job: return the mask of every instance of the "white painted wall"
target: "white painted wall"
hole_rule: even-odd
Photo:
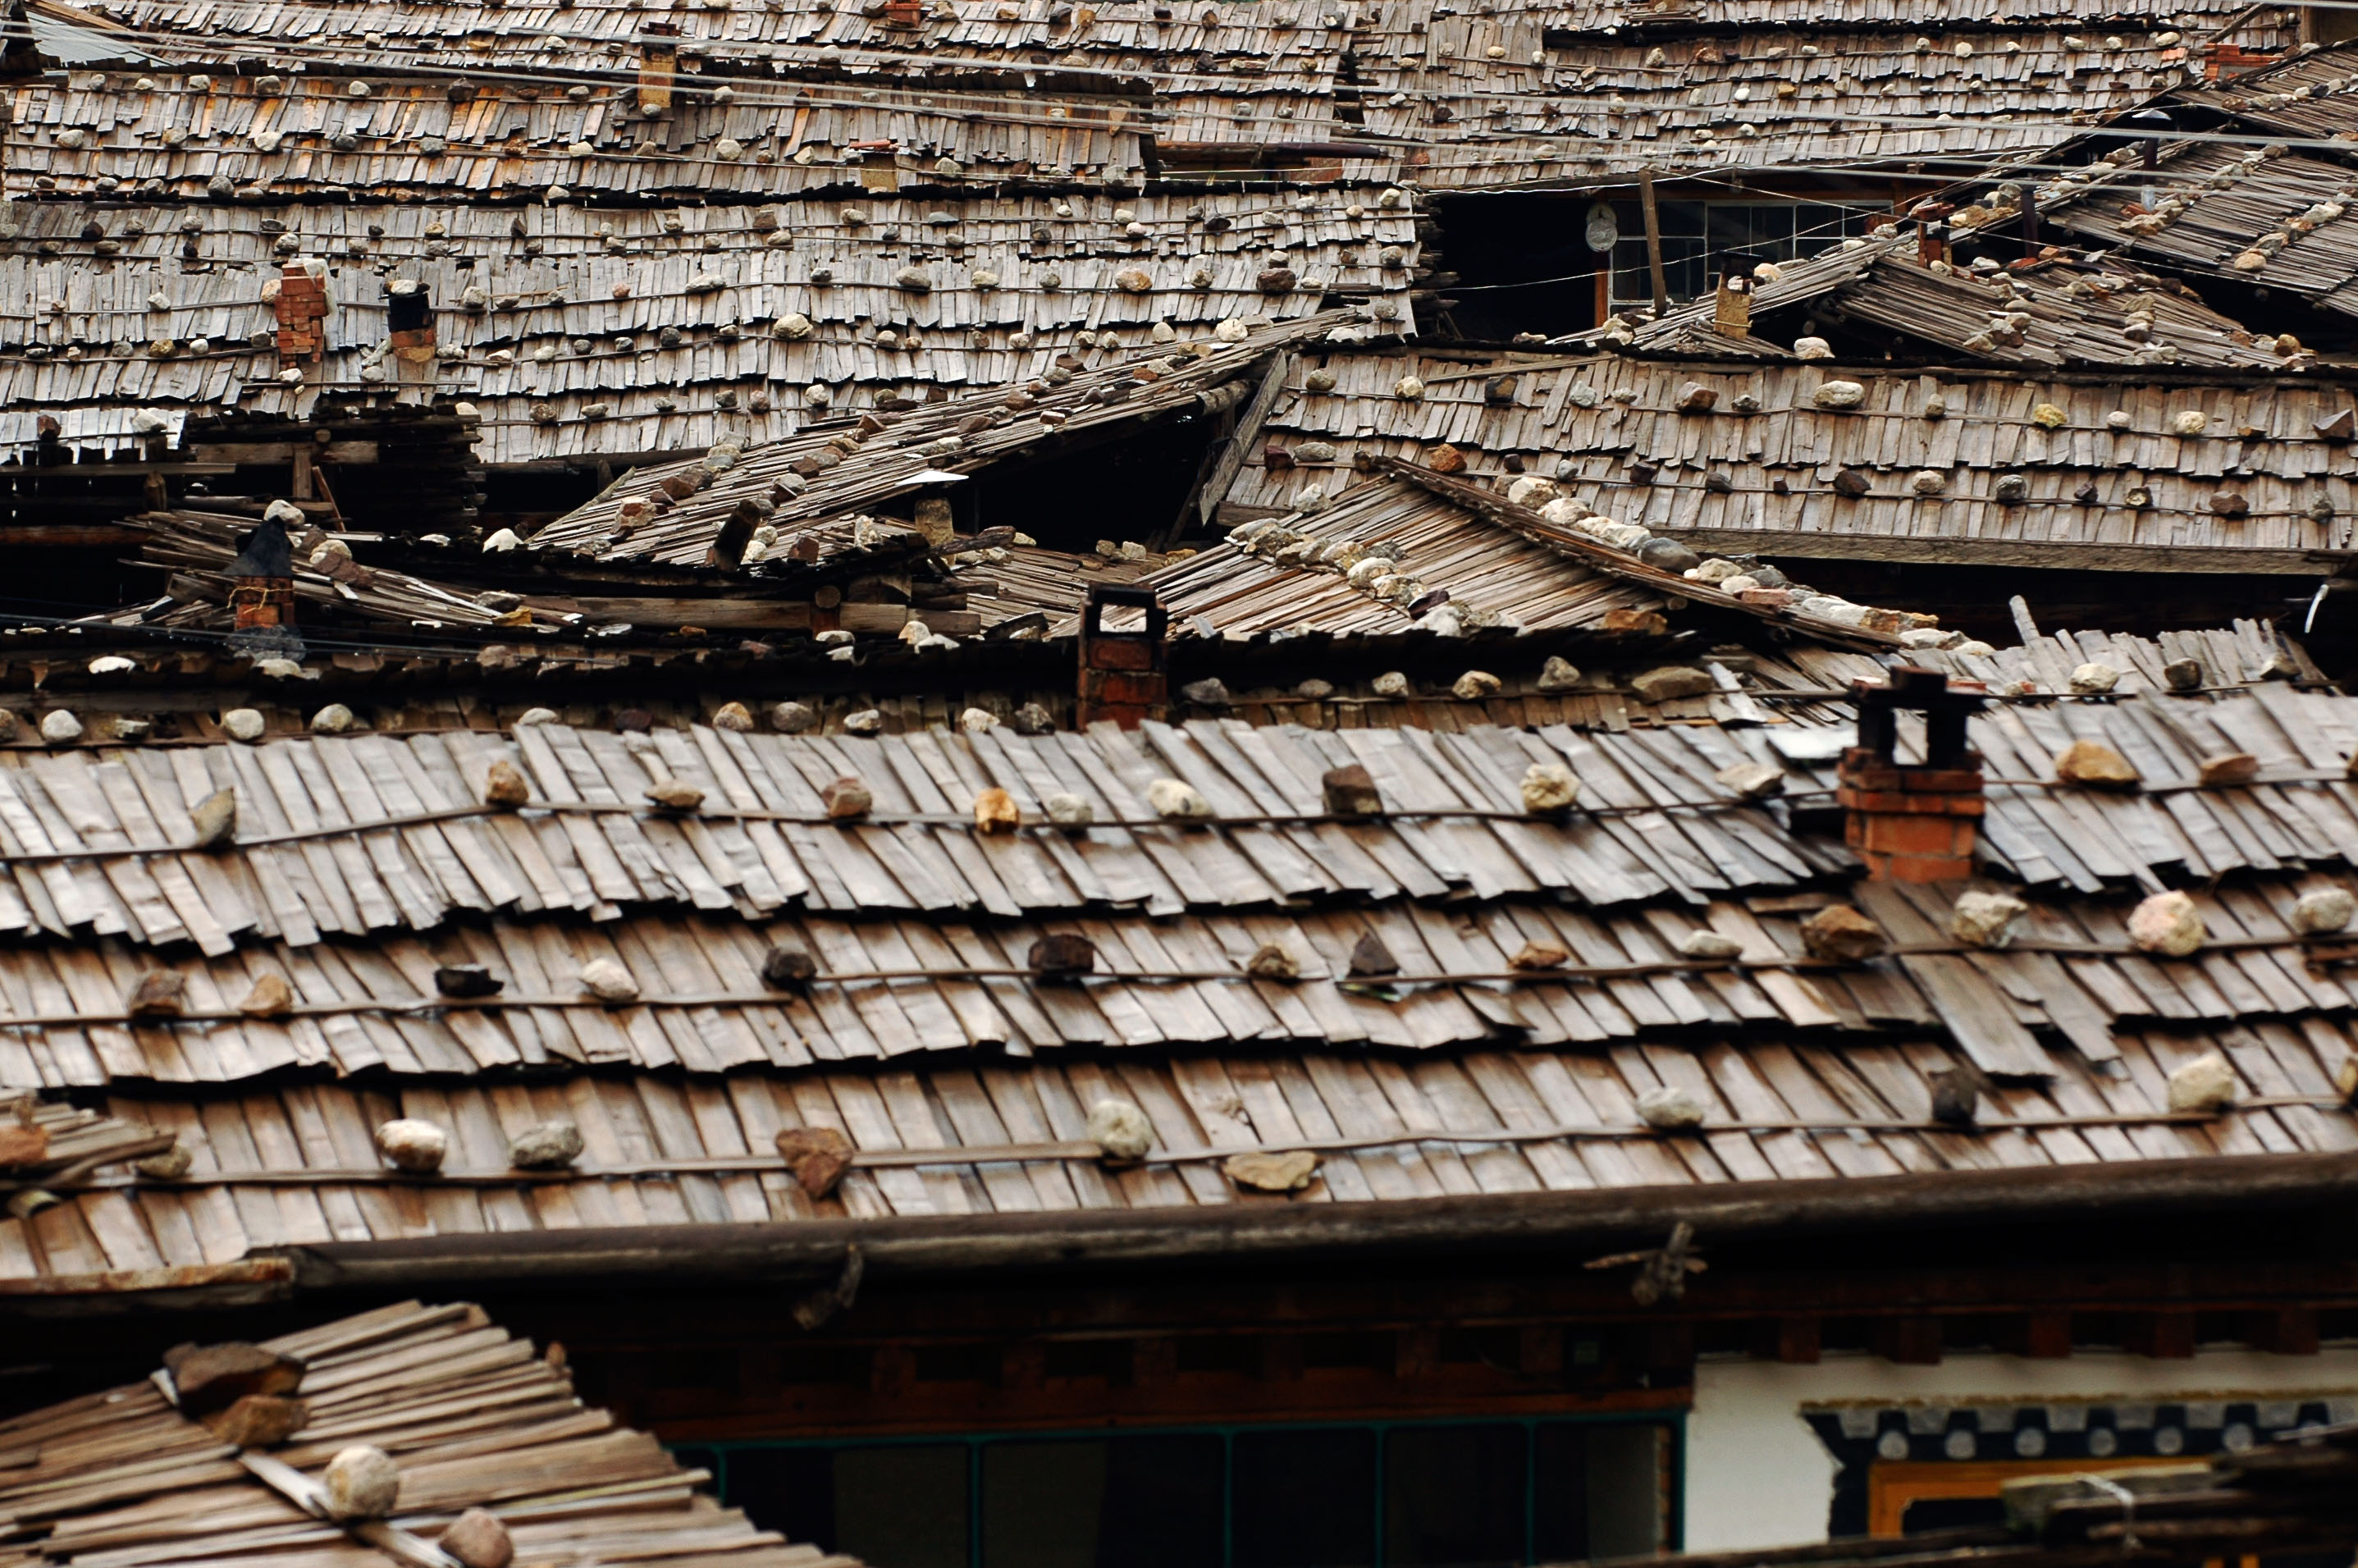
[[[1935,1366],[1902,1366],[1869,1355],[1834,1356],[1811,1367],[1742,1359],[1704,1360],[1696,1367],[1693,1407],[1686,1430],[1684,1546],[1689,1551],[1747,1550],[1824,1540],[1836,1465],[1801,1414],[1802,1407],[1849,1402],[1961,1404],[1978,1401],[2239,1400],[2358,1393],[2358,1346],[2344,1346],[2310,1357],[2282,1357],[2241,1350],[2203,1351],[2189,1360],[2158,1360],[2132,1355],[2076,1352],[2067,1359],[2034,1360],[1998,1355],[1952,1356]]]

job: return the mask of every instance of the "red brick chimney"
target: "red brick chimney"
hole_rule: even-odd
[[[1858,710],[1858,744],[1844,752],[1838,772],[1836,803],[1844,813],[1845,840],[1862,857],[1871,879],[1915,882],[1963,879],[1973,874],[1978,820],[1985,810],[1982,759],[1966,741],[1966,719],[1985,700],[1976,693],[1951,690],[1944,674],[1905,665],[1891,672],[1887,684],[1854,681],[1853,693]],[[1922,712],[1926,721],[1925,761],[1920,764],[1896,761],[1897,715],[1901,709]]]
[[[1108,719],[1132,730],[1147,719],[1161,719],[1168,708],[1167,613],[1151,587],[1090,584],[1078,642],[1077,726]],[[1104,623],[1108,610],[1141,611],[1143,626],[1137,630],[1114,631]]]

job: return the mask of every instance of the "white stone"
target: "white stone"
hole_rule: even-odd
[[[1041,804],[1051,824],[1061,827],[1073,828],[1089,827],[1094,821],[1094,808],[1086,798],[1069,792],[1056,792],[1046,796]]]
[[[221,716],[221,728],[232,740],[250,743],[260,740],[266,729],[266,720],[261,712],[249,707],[230,709]]]
[[[439,1169],[447,1153],[448,1137],[440,1127],[429,1121],[404,1118],[380,1124],[375,1132],[375,1144],[381,1155],[398,1169],[413,1173],[432,1173]]]
[[[579,975],[579,984],[585,993],[607,1003],[626,1003],[637,1000],[641,993],[638,983],[620,962],[611,957],[598,957],[583,965]]]
[[[1536,762],[1528,767],[1519,785],[1522,808],[1528,813],[1541,814],[1567,810],[1577,799],[1582,784],[1566,763]]]
[[[1400,671],[1391,671],[1378,675],[1370,684],[1375,695],[1390,699],[1405,698],[1412,693],[1412,687],[1409,677]]]
[[[2207,934],[2201,912],[2190,896],[2181,892],[2170,891],[2150,896],[2140,903],[2130,914],[2128,928],[2132,945],[2141,951],[2184,957],[2201,948]]]
[[[1086,1136],[1098,1146],[1104,1157],[1120,1160],[1141,1160],[1152,1146],[1153,1130],[1150,1119],[1140,1107],[1127,1100],[1107,1098],[1097,1101],[1089,1110],[1085,1130]]]
[[[1799,360],[1821,360],[1833,358],[1833,351],[1829,342],[1822,337],[1803,336],[1796,339],[1793,347],[1793,352]]]
[[[2026,902],[2004,892],[1969,892],[1959,896],[1952,909],[1949,930],[1953,938],[1970,946],[1993,949],[2006,947],[2012,939],[2016,924],[2029,910]]]
[[[39,728],[43,740],[52,745],[67,744],[80,739],[83,733],[83,724],[70,712],[62,708],[52,710],[43,717]]]
[[[1000,720],[986,709],[970,706],[960,713],[958,723],[960,730],[968,733],[979,733],[997,728]]]
[[[1745,574],[1744,568],[1733,562],[1721,557],[1710,557],[1686,575],[1695,580],[1708,584],[1716,584]]]
[[[1562,692],[1575,687],[1583,677],[1580,670],[1560,655],[1551,655],[1545,661],[1536,681],[1537,688],[1543,693]]]
[[[523,540],[513,529],[503,527],[485,539],[481,546],[483,553],[503,553],[514,550],[522,546]]]
[[[138,668],[136,661],[119,655],[105,655],[92,660],[87,667],[92,675],[107,675],[127,673]]]
[[[316,733],[328,734],[341,734],[352,729],[356,720],[352,710],[344,704],[333,703],[322,708],[311,717],[309,728]]]
[[[354,1445],[341,1450],[330,1462],[322,1476],[326,1510],[333,1519],[356,1521],[384,1519],[394,1511],[398,1500],[400,1476],[395,1461],[383,1450],[370,1445]]]
[[[1718,771],[1715,779],[1738,798],[1748,801],[1764,799],[1783,794],[1787,775],[1782,768],[1773,763],[1747,762],[1735,764]]]
[[[1208,818],[1213,813],[1210,805],[1197,790],[1182,781],[1169,778],[1158,778],[1150,784],[1147,795],[1149,807],[1159,816],[1169,818],[1194,819]]]
[[[2171,1111],[2218,1114],[2230,1110],[2235,1103],[2237,1086],[2234,1071],[2223,1053],[2215,1050],[2180,1065],[2168,1075],[2169,1108]]]
[[[1866,389],[1861,383],[1844,380],[1831,380],[1823,384],[1812,396],[1815,406],[1823,409],[1842,410],[1856,408],[1865,402]]]
[[[535,727],[557,722],[559,717],[555,710],[543,707],[535,707],[527,709],[514,721],[513,727],[517,729]]]
[[[1515,478],[1507,492],[1509,503],[1519,505],[1539,506],[1554,498],[1556,492],[1553,481],[1533,475],[1527,474]]]
[[[1637,1097],[1636,1107],[1639,1116],[1649,1126],[1664,1130],[1688,1130],[1699,1127],[1704,1122],[1704,1107],[1686,1089],[1664,1085],[1643,1092]]]
[[[2322,935],[2342,932],[2358,914],[2358,899],[2346,888],[2335,886],[2313,890],[2301,895],[2292,910],[2292,925],[2297,932],[2306,935]]]
[[[2072,693],[2080,695],[2102,695],[2113,690],[2121,678],[2121,672],[2109,665],[2099,662],[2091,662],[2077,665],[2070,676],[2070,687]]]
[[[1677,951],[1683,957],[1702,960],[1728,960],[1740,957],[1743,950],[1741,943],[1718,932],[1705,928],[1696,928],[1679,941]]]

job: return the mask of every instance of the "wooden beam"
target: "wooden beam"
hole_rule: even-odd
[[[1666,315],[1670,308],[1655,189],[1651,171],[1641,168],[1638,178],[1655,316],[1658,319]]]
[[[1270,410],[1288,380],[1294,355],[1282,350],[1271,357],[1254,396],[1236,422],[1226,445],[1195,497],[1199,523],[1209,526],[1261,431]]]
[[[1940,1318],[1917,1315],[1885,1319],[1874,1326],[1873,1344],[1876,1353],[1895,1363],[1905,1365],[1938,1365],[1942,1358],[1944,1334]]]
[[[1998,540],[1913,538],[1745,529],[1665,529],[1663,534],[1705,554],[1754,555],[1773,558],[1874,561],[1907,565],[1985,566],[2021,569],[2226,575],[2292,575],[2313,579],[2343,571],[2358,559],[2358,552],[2292,549],[2039,543],[2032,544]]]

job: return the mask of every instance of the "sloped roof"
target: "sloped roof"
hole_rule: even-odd
[[[2337,752],[2358,741],[2347,697],[2225,675],[2192,697],[2145,689],[2147,659],[2220,647],[2203,640],[2115,654],[2137,666],[2112,699],[2011,698],[1974,724],[1991,776],[1985,866],[2022,884],[2034,911],[2006,951],[1966,951],[1946,934],[1955,888],[1845,887],[1847,851],[1715,780],[1733,761],[1779,762],[1793,808],[1814,800],[1848,728],[1820,708],[1739,729],[1321,730],[1224,722],[1033,740],[991,732],[867,741],[671,731],[644,741],[549,727],[498,737],[427,736],[35,758],[7,769],[7,833],[70,802],[92,846],[21,861],[22,921],[69,925],[13,946],[0,965],[8,1022],[0,1078],[106,1087],[112,1111],[177,1132],[193,1155],[186,1178],[94,1179],[30,1222],[0,1221],[0,1284],[235,1262],[262,1249],[350,1260],[376,1239],[464,1238],[499,1212],[553,1244],[579,1228],[1132,1209],[1217,1210],[1246,1200],[1219,1162],[1237,1152],[1307,1150],[1324,1162],[1304,1203],[1671,1187],[1726,1179],[1816,1184],[2043,1161],[2104,1164],[2358,1148],[2338,1090],[2358,978],[2288,923],[2295,897],[2351,874],[2358,807]],[[140,848],[170,828],[96,824],[138,792],[166,816],[233,777],[250,840],[227,857]],[[2210,938],[2183,961],[2130,950],[2125,895],[2168,881],[2193,887]],[[1854,966],[1808,957],[1798,923],[1837,897],[1855,898],[1890,937],[1890,953]],[[815,1199],[784,1175],[771,1137],[797,1124],[845,1131],[856,1153],[844,1187]],[[964,801],[996,780],[1032,821],[1052,786],[1093,799],[1099,827],[978,834]],[[1111,1094],[1145,1108],[1158,1141],[1141,1169],[1106,1173],[1081,1134],[1087,1106]],[[2103,736],[2144,771],[2142,794],[2105,794],[2055,783],[2050,759],[2071,735]],[[2166,1073],[2214,1047],[2234,1063],[2245,1100],[2223,1119],[2170,1110]],[[381,1169],[369,1132],[397,1113],[449,1128],[453,1152],[438,1176]],[[1925,1074],[1961,1062],[1995,1077],[1978,1130],[1931,1125]],[[580,1124],[588,1152],[565,1173],[511,1171],[506,1140],[551,1117]],[[1513,782],[1536,757],[1567,761],[1585,788],[1562,822],[1526,818]],[[473,811],[465,781],[501,753],[525,768],[537,805],[521,815]],[[1348,758],[1369,767],[1385,810],[1361,822],[1325,816],[1319,771]],[[1646,1128],[1633,1097],[1670,1082],[1706,1107],[1697,1137]],[[1196,827],[1155,819],[1141,794],[1158,774],[1192,780],[1216,815]],[[1093,942],[1095,971],[1077,982],[1038,976],[1030,944],[1051,932]],[[121,999],[157,968],[185,977],[181,1016],[132,1022]],[[170,957],[186,921],[153,919],[192,890],[223,922],[202,958]],[[658,763],[713,803],[682,820],[633,804]],[[866,826],[830,825],[814,789],[844,773],[877,792]],[[475,1003],[436,995],[437,964],[483,962],[506,989]],[[635,979],[639,1000],[600,1003],[576,990],[579,966],[602,956]],[[2225,744],[2260,759],[2255,784],[2201,787],[2193,759]],[[757,973],[773,946],[810,954],[815,979],[781,991]],[[243,992],[275,971],[296,993],[284,1017],[241,1013]],[[1676,944],[1702,925],[1738,941],[1736,961],[1682,957]],[[1298,979],[1251,978],[1246,960],[1269,943],[1291,953]],[[1533,940],[1564,948],[1558,968],[1510,963]],[[1350,973],[1372,934],[1397,971]],[[321,1203],[359,1218],[328,1232],[299,1218]],[[382,1206],[382,1201],[420,1188],[447,1195],[425,1210]],[[444,911],[490,901],[490,918],[446,924]]]
[[[1800,307],[1810,319],[1840,321],[1867,332],[1899,335],[1922,346],[1914,356],[1951,362],[2048,367],[2165,365],[2267,373],[2308,368],[2313,362],[2278,354],[2273,342],[2204,305],[2190,290],[2115,260],[2087,262],[2067,254],[2009,267],[1927,267],[1918,261],[1914,234],[1852,241],[1811,258],[1780,265],[1752,291],[1750,338],[1732,341],[1711,330],[1714,303],[1710,297],[1634,325],[1629,348],[1674,357],[1709,351],[1731,357],[1786,358],[1790,351],[1761,337],[1790,339],[1800,330]],[[1601,330],[1566,341],[1596,347],[1604,341]]]
[[[2027,565],[2029,546],[2045,564],[2107,569],[2318,572],[2349,551],[2358,459],[2345,442],[2318,438],[2353,408],[2352,390],[2333,380],[2121,379],[1821,362],[1732,367],[1724,361],[1647,362],[1618,358],[1424,354],[1303,353],[1289,365],[1287,390],[1271,407],[1266,434],[1278,448],[1331,447],[1338,467],[1382,455],[1429,463],[1444,443],[1465,454],[1467,477],[1502,481],[1512,461],[1608,515],[1714,550]],[[1315,465],[1279,470],[1249,457],[1226,497],[1232,515],[1288,510]],[[1823,406],[1820,389],[1841,381],[1861,389],[1855,408]],[[1866,493],[1844,496],[1833,482],[1845,470],[1866,480]],[[1710,396],[1708,409],[1681,408],[1692,390]],[[1309,376],[1333,376],[1332,390],[1310,391]],[[1930,471],[1932,494],[1916,492],[1916,475]]]
[[[503,1524],[519,1560],[630,1563],[720,1559],[745,1568],[858,1568],[854,1560],[786,1543],[697,1489],[710,1477],[681,1467],[656,1441],[579,1403],[565,1373],[471,1305],[425,1306],[412,1300],[266,1341],[262,1348],[297,1360],[305,1422],[285,1444],[240,1450],[176,1407],[169,1372],[0,1422],[12,1462],[0,1492],[11,1532],[0,1557],[11,1568],[138,1561],[275,1556],[351,1568],[413,1562],[466,1509],[485,1508]],[[384,1450],[400,1468],[399,1503],[388,1519],[344,1527],[307,1512],[288,1491],[313,1487],[338,1451],[362,1443]]]
[[[1241,340],[1107,349],[1007,392],[980,392],[913,409],[814,426],[792,439],[747,449],[717,471],[703,460],[637,470],[601,495],[535,533],[533,547],[593,555],[610,560],[701,563],[730,515],[750,503],[779,535],[781,556],[802,529],[943,484],[942,475],[967,476],[1049,446],[1159,418],[1231,406],[1251,393],[1279,351],[1324,336],[1350,319],[1346,312],[1249,328]],[[700,485],[687,497],[657,506],[652,497],[675,478]]]

